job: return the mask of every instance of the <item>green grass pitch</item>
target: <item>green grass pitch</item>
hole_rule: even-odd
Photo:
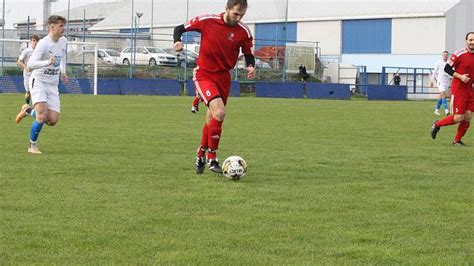
[[[62,118],[57,126],[44,128],[40,138],[40,148],[44,154],[37,156],[26,154],[32,118],[27,118],[18,125],[13,121],[24,99],[21,94],[0,95],[0,264],[211,264],[215,265],[296,264],[412,264],[437,265],[474,263],[474,129],[467,133],[465,141],[470,147],[452,147],[451,143],[456,127],[442,128],[436,141],[430,138],[429,133],[433,119],[434,101],[372,102],[361,100],[339,101],[247,98],[230,98],[218,156],[222,162],[229,155],[241,155],[249,165],[247,176],[236,183],[207,172],[202,175],[194,174],[195,151],[199,142],[205,112],[194,115],[190,112],[192,98],[185,97],[63,95],[62,100]]]

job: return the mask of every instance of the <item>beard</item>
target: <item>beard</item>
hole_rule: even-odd
[[[232,20],[230,16],[231,15],[225,14],[225,18],[226,24],[230,25],[231,26],[236,26],[238,23],[238,21]]]

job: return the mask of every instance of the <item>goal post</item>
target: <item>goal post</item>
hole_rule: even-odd
[[[98,66],[98,56],[97,43],[89,42],[77,42],[68,42],[67,62],[67,66],[78,66],[83,69],[82,78],[87,78],[91,79],[92,84],[92,91],[94,95],[98,94],[97,84]],[[93,69],[91,77],[87,71],[83,71],[85,67],[90,67],[91,65]],[[75,77],[73,74],[73,78]]]
[[[69,93],[89,93],[98,94],[97,84],[98,60],[97,43],[89,42],[68,42],[66,64],[66,71],[70,82],[64,86]],[[17,61],[22,51],[29,46],[30,39],[0,39],[0,92],[13,93],[24,91],[23,80],[23,70],[17,65]]]

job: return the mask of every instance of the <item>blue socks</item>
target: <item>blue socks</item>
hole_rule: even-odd
[[[438,99],[437,103],[436,104],[436,110],[440,110],[439,109],[442,103],[442,99]]]
[[[36,120],[34,120],[34,121],[31,128],[30,137],[30,141],[34,143],[38,141],[37,140],[39,136],[41,130],[44,124],[44,122],[42,123],[40,123]]]
[[[447,102],[446,98],[442,98],[442,103],[445,110],[448,110]]]
[[[448,107],[446,98],[441,98],[443,99],[438,99],[436,105],[436,110],[439,110],[441,106],[441,103],[446,111],[447,109],[448,111]]]

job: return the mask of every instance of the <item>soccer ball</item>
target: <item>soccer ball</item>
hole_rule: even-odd
[[[234,180],[238,180],[243,177],[245,176],[247,169],[247,164],[244,159],[239,156],[231,156],[224,160],[222,167],[224,176],[230,179]]]

